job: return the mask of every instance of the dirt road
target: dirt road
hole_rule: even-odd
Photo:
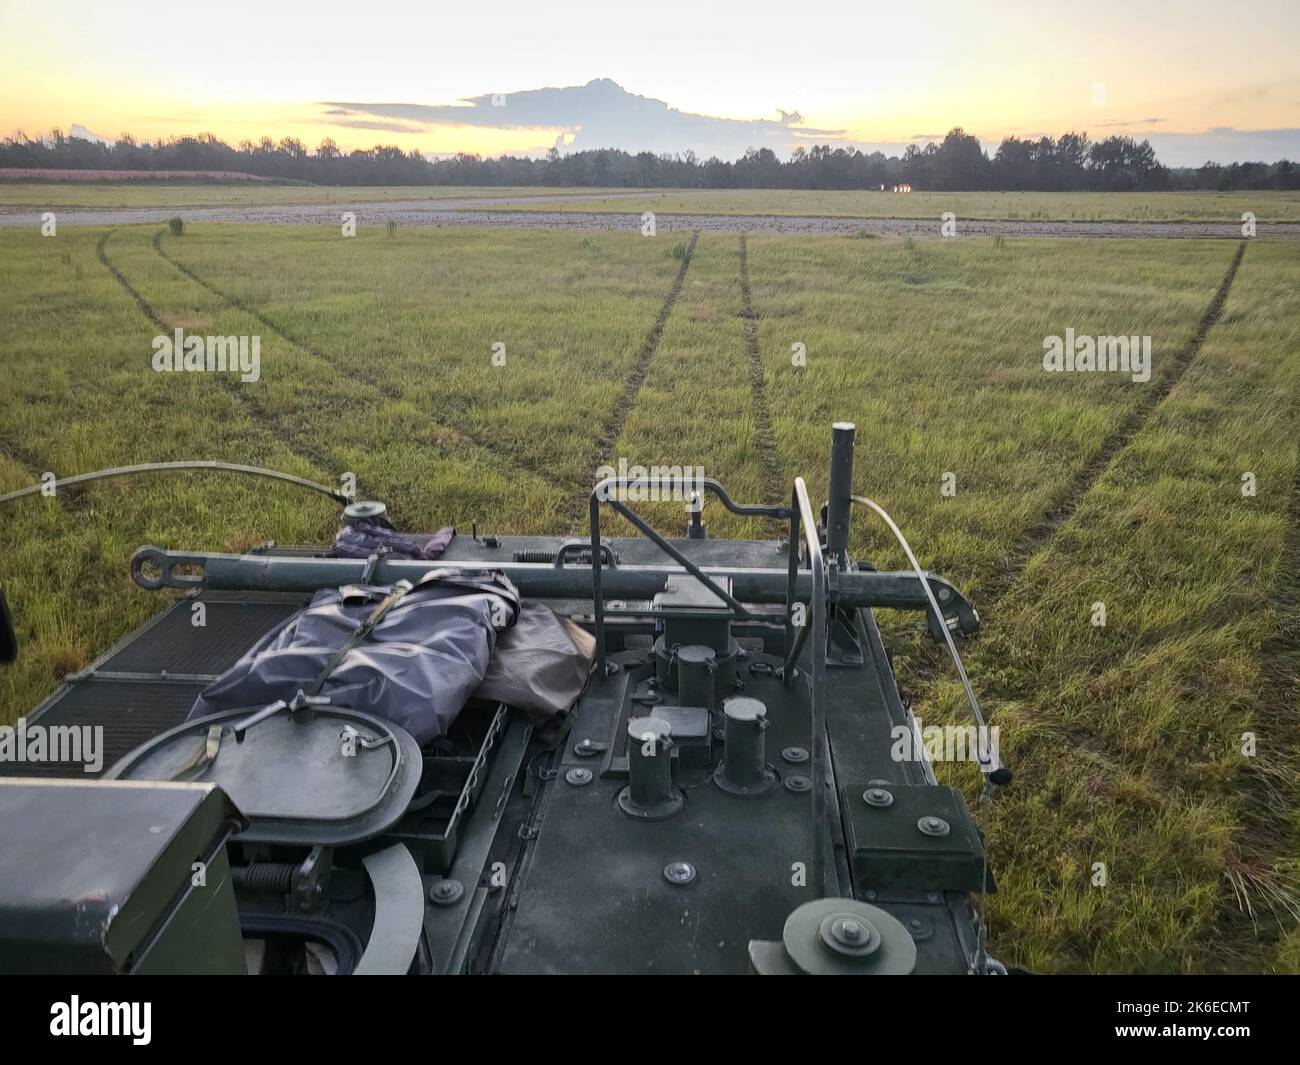
[[[612,193],[604,191],[591,194],[359,203],[347,208],[337,205],[281,205],[162,209],[72,209],[56,211],[59,226],[117,225],[164,222],[177,213],[190,223],[317,225],[340,226],[343,209],[354,211],[358,226],[381,226],[391,220],[403,227],[479,226],[530,229],[620,230],[640,232],[642,225],[641,213],[556,212],[492,210],[526,203],[643,197],[643,193]],[[862,234],[941,238],[939,219],[861,219],[840,217],[656,213],[656,233],[686,231],[839,236]],[[1096,238],[1103,237],[1159,239],[1196,238],[1241,239],[1239,222],[1174,222],[988,221],[958,219],[958,235],[981,236]],[[0,208],[0,227],[40,227],[40,211],[30,208]],[[1300,223],[1260,223],[1259,237],[1300,238]]]

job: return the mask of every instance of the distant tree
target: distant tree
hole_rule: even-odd
[[[909,145],[900,157],[825,144],[797,147],[785,163],[769,148],[752,148],[733,163],[711,156],[703,161],[691,150],[679,155],[600,149],[565,154],[553,148],[542,158],[506,156],[487,160],[467,152],[436,160],[389,144],[343,152],[331,138],[324,139],[313,153],[297,138],[243,140],[233,148],[209,132],[145,143],[124,132],[113,145],[67,135],[59,128],[38,139],[17,131],[0,144],[0,168],[234,171],[278,179],[341,185],[472,185],[838,189],[875,188],[907,182],[917,189],[1300,189],[1300,170],[1286,158],[1272,164],[1255,161],[1173,170],[1161,166],[1149,142],[1116,135],[1095,143],[1077,131],[1030,140],[1004,137],[991,161],[976,138],[957,126],[939,144]]]
[[[935,151],[927,187],[943,190],[974,190],[984,188],[989,164],[978,139],[959,128],[953,128]]]

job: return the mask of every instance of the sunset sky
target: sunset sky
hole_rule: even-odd
[[[552,112],[548,98],[512,111],[509,94],[606,80],[686,114],[758,123],[752,128],[695,122],[701,141],[673,146],[709,154],[757,138],[783,155],[800,143],[841,143],[892,150],[960,125],[992,147],[1003,136],[1086,130],[1094,137],[1120,132],[1151,138],[1164,162],[1300,156],[1300,3],[1290,0],[1056,3],[1051,0],[899,0],[893,3],[660,0],[650,3],[514,0],[288,4],[245,0],[196,5],[154,1],[0,0],[0,137],[19,129],[34,135],[76,124],[110,140],[127,130],[144,139],[207,131],[229,141],[294,135],[313,148],[327,136],[346,148],[386,143],[428,152],[540,152],[558,142],[594,148],[593,137],[652,138],[651,149],[697,134],[666,126],[657,137],[634,123],[619,131],[617,114],[587,116],[590,101],[576,96]]]

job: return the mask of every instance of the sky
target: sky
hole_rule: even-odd
[[[618,2],[506,0],[289,4],[271,0],[228,0],[202,5],[160,0],[0,0],[0,136],[80,127],[108,140],[127,130],[141,140],[208,131],[228,141],[295,136],[312,148],[328,136],[345,149],[385,143],[425,152],[540,153],[551,147],[616,147],[737,157],[747,146],[768,146],[784,157],[799,144],[827,143],[896,152],[961,126],[993,149],[1004,135],[1036,136],[1080,129],[1097,138],[1118,132],[1149,139],[1169,165],[1300,156],[1300,4],[1295,0],[1088,0],[915,0]]]

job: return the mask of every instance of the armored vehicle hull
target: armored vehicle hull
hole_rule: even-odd
[[[131,567],[138,584],[186,592],[26,716],[25,727],[103,728],[103,772],[76,762],[3,763],[0,802],[55,779],[96,780],[85,800],[130,812],[130,787],[220,790],[230,811],[221,832],[199,825],[222,859],[195,855],[236,903],[216,910],[190,956],[165,937],[188,892],[189,863],[118,869],[122,898],[158,897],[130,950],[58,951],[58,919],[42,939],[20,934],[25,902],[46,882],[93,885],[95,874],[39,846],[39,818],[0,823],[6,897],[0,896],[0,967],[14,971],[135,971],[142,958],[165,959],[165,971],[206,971],[241,948],[249,971],[309,973],[981,973],[1001,970],[986,952],[975,902],[993,886],[980,835],[960,792],[939,785],[916,737],[917,724],[900,696],[873,608],[917,609],[940,640],[975,632],[979,617],[957,589],[930,573],[879,573],[847,556],[853,430],[837,426],[828,504],[815,516],[801,479],[786,505],[742,506],[710,481],[702,487],[730,509],[788,522],[788,537],[754,541],[708,539],[695,518],[683,539],[654,533],[619,496],[627,483],[604,483],[591,496],[592,533],[586,538],[454,535],[436,563],[376,553],[366,559],[333,558],[327,549],[268,547],[239,557],[141,549]],[[261,710],[194,718],[197,697],[303,611],[321,589],[400,586],[433,568],[455,574],[493,572],[589,635],[590,679],[567,713],[547,716],[472,697],[443,736],[422,746],[360,705],[342,706],[303,693]],[[631,519],[643,536],[603,538],[599,514],[608,507]],[[134,839],[148,822],[124,813],[95,826]],[[168,832],[193,834],[187,797]],[[996,760],[981,759],[991,788],[1009,776]],[[358,741],[350,758],[329,757],[338,741]],[[142,861],[124,846],[122,863]]]

